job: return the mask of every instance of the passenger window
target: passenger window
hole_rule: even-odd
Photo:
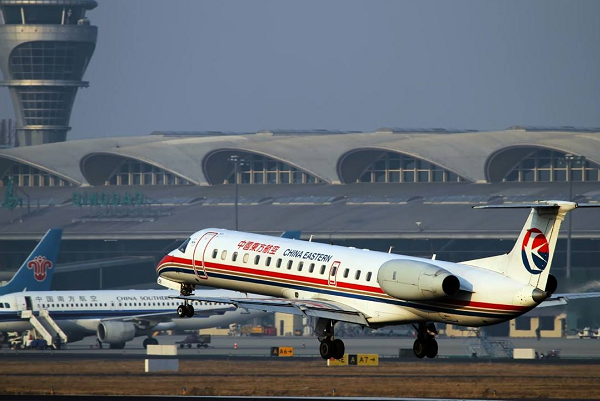
[[[291,270],[293,262],[292,260],[289,260],[287,265],[287,269],[290,270]]]
[[[370,272],[368,272],[366,276],[366,280],[368,283],[371,279],[372,273]]]
[[[394,271],[392,276],[392,280],[396,281],[394,280],[396,280],[397,273],[398,272]]]
[[[359,270],[358,269],[355,275],[355,279],[358,280],[360,279],[361,271]]]
[[[272,257],[271,259],[271,257],[267,257],[266,262],[266,266],[269,267],[271,262]]]
[[[237,260],[238,252],[234,252],[232,255],[232,261],[236,262],[235,261]]]
[[[303,267],[303,262],[299,262],[298,265],[297,269],[299,270],[297,271],[302,271]]]
[[[344,278],[347,278],[349,273],[349,269],[347,268],[346,268],[343,275]]]
[[[324,274],[326,269],[326,265],[322,265],[320,270],[320,274],[322,275]]]
[[[260,260],[260,256],[258,255],[256,256],[255,256],[254,260],[254,264],[257,265],[258,265]]]
[[[226,260],[227,255],[227,251],[225,250],[223,250],[221,254],[221,258],[222,260]]]
[[[278,268],[280,268],[282,263],[282,259],[280,257],[277,261],[276,266]]]
[[[243,258],[243,262],[246,263],[248,262],[249,258],[249,254],[247,253],[245,254],[244,254]]]
[[[337,266],[334,266],[331,271],[331,277],[335,276],[336,274]]]
[[[215,259],[217,258],[218,250],[219,249],[214,249],[212,254],[212,258]]]
[[[311,263],[309,267],[309,273],[313,273],[315,265],[314,263]]]

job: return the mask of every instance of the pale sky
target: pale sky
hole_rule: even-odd
[[[311,129],[315,128],[371,131],[381,127],[434,127],[487,130],[502,129],[515,125],[600,127],[600,1],[531,1],[521,0],[489,1],[469,0],[367,1],[329,0],[307,1],[233,1],[99,0],[99,7],[87,14],[93,24],[100,28],[97,48],[84,78],[91,86],[78,92],[72,115],[69,139],[125,135],[145,135],[155,130],[197,130],[252,131],[281,128]],[[7,89],[0,90],[0,118],[14,115]]]

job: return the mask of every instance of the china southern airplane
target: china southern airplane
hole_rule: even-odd
[[[231,304],[212,301],[195,301],[195,317],[191,319],[183,319],[176,317],[175,308],[180,303],[173,299],[174,292],[169,290],[101,290],[97,291],[59,291],[21,292],[0,296],[0,332],[21,332],[34,329],[50,344],[54,344],[57,335],[63,343],[78,341],[87,336],[96,335],[101,342],[110,344],[110,348],[119,349],[125,347],[125,343],[139,336],[148,336],[143,343],[144,347],[150,344],[158,344],[158,339],[151,337],[153,331],[168,330],[191,330],[221,326],[264,315],[263,311],[251,311],[236,307]],[[209,289],[198,293],[207,297],[243,297],[243,294],[230,291]],[[188,309],[192,309],[192,304],[188,304]]]
[[[50,290],[52,279],[52,274],[56,265],[56,261],[62,236],[62,229],[50,229],[41,240],[14,275],[8,283],[0,288],[0,295],[8,294],[13,292],[26,291],[45,291]]]
[[[567,213],[578,207],[600,206],[560,201],[539,201],[528,204],[478,206],[477,208],[532,208],[529,216],[511,252],[502,255],[456,263],[239,232],[217,229],[205,229],[194,234],[177,249],[168,254],[157,266],[159,284],[179,291],[184,303],[177,308],[179,316],[194,314],[186,306],[191,301],[229,302],[239,307],[317,317],[315,332],[320,342],[320,355],[326,359],[343,357],[345,349],[344,343],[333,335],[336,321],[348,322],[376,328],[388,325],[417,324],[417,337],[412,348],[417,358],[436,357],[438,350],[434,321],[465,326],[485,326],[503,322],[524,314],[547,300],[566,302],[568,298],[599,296],[600,293],[552,295],[557,287],[557,279],[549,273],[561,223]],[[277,297],[261,299],[217,298],[193,293],[196,285],[210,286]]]

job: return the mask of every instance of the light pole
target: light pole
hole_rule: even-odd
[[[567,162],[567,177],[569,184],[569,195],[568,200],[572,201],[573,197],[572,192],[572,185],[573,181],[572,173],[573,161],[577,162],[581,166],[585,160],[585,156],[578,156],[571,154],[567,154],[563,157]],[[571,273],[571,247],[572,225],[572,216],[568,216],[568,226],[567,249],[566,272],[565,277],[570,279]],[[585,172],[585,168],[582,171],[582,179]]]
[[[228,161],[234,163],[234,175],[235,195],[235,199],[234,203],[235,207],[235,231],[238,231],[238,172],[240,160],[240,157],[237,155],[231,155],[228,159]]]

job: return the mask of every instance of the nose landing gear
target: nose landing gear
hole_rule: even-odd
[[[188,300],[184,300],[184,305],[179,305],[177,309],[177,313],[180,318],[188,317],[189,318],[193,317],[194,313],[194,309],[192,305],[188,303]],[[195,288],[192,284],[187,284],[181,283],[180,294],[182,296],[191,296]]]
[[[435,334],[437,334],[437,329],[433,323],[419,323],[418,328],[414,326],[417,331],[417,338],[413,345],[413,351],[416,357],[420,359],[426,357],[431,358],[435,358],[438,353],[438,346],[437,342],[434,337]]]
[[[317,335],[320,342],[319,351],[323,359],[340,359],[344,356],[345,350],[345,346],[342,340],[334,338],[334,329],[335,321],[327,319],[319,318],[316,325],[315,332]]]

